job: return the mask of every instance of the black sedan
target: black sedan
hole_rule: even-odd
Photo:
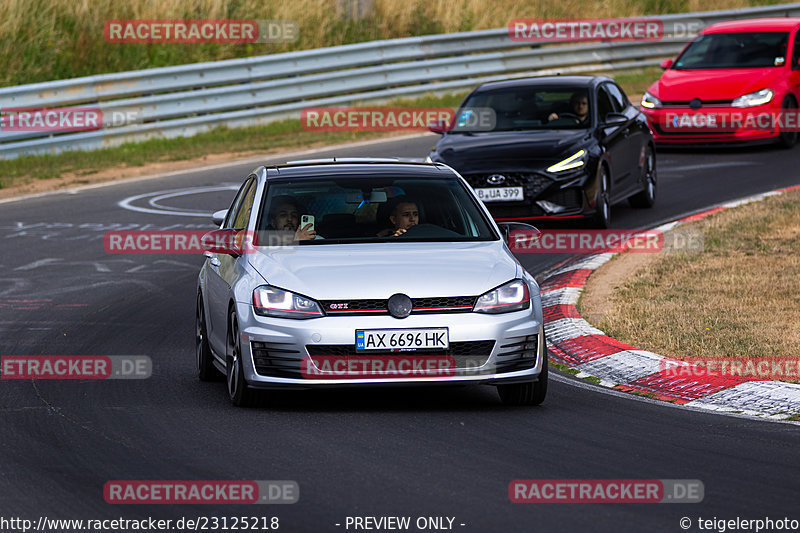
[[[448,128],[434,124],[430,130],[443,135],[428,157],[432,161],[446,163],[457,171],[471,184],[497,221],[518,221],[550,219],[588,218],[595,227],[605,228],[610,225],[610,206],[626,198],[633,207],[652,207],[656,194],[656,161],[653,137],[644,117],[612,79],[598,76],[550,76],[484,83],[466,97],[457,114],[461,118],[475,110],[493,111],[494,124],[488,129]]]

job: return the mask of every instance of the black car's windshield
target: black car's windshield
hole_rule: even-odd
[[[471,108],[490,108],[494,110],[497,126],[491,131],[505,131],[543,129],[579,129],[589,127],[591,114],[589,94],[586,88],[547,86],[549,87],[515,87],[481,91],[473,94],[465,101],[462,107]]]
[[[353,243],[357,242],[462,241],[496,240],[497,236],[473,197],[456,177],[449,178],[361,177],[344,176],[335,178],[270,180],[267,190],[267,195],[260,214],[257,229],[257,245]]]
[[[788,32],[752,32],[748,33],[726,33],[702,35],[692,42],[678,58],[672,68],[682,70],[780,67],[784,65],[787,59],[787,48],[789,36]]]

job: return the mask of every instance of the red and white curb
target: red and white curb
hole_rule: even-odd
[[[606,335],[583,319],[578,313],[577,303],[590,274],[612,258],[615,253],[602,253],[571,261],[547,274],[540,284],[544,321],[550,359],[579,371],[577,378],[593,377],[600,380],[600,385],[618,390],[642,394],[669,402],[718,411],[732,412],[775,419],[786,419],[800,414],[800,385],[729,375],[715,375],[692,369],[691,365],[627,345]],[[702,212],[663,225],[655,229],[664,232],[691,221],[698,220],[722,210],[760,200],[800,187],[797,185],[720,205]],[[688,372],[676,372],[671,364],[681,364],[690,367]]]

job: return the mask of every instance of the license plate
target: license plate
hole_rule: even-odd
[[[479,188],[475,190],[480,200],[484,202],[523,200],[523,187],[496,187],[494,188]]]
[[[356,330],[356,351],[387,350],[409,351],[431,349],[447,349],[449,345],[448,328],[425,328],[421,329],[391,329],[369,330]]]

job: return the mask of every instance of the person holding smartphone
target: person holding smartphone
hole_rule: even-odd
[[[273,201],[269,216],[270,224],[269,229],[283,231],[295,231],[293,240],[297,241],[312,240],[317,238],[317,234],[314,226],[314,217],[310,215],[302,215],[306,223],[302,227],[300,222],[302,207],[298,201],[290,195],[276,197]]]

